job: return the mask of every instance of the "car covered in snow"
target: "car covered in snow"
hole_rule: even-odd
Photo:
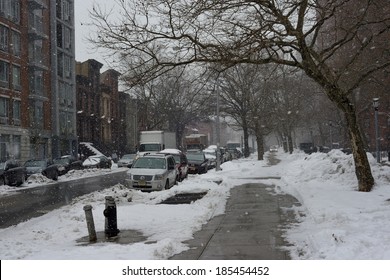
[[[122,156],[117,163],[118,167],[126,167],[130,168],[132,166],[133,162],[135,159],[137,155],[135,154],[126,154]]]
[[[92,155],[85,159],[82,164],[84,168],[111,168],[112,164],[112,163],[111,159],[103,155]]]
[[[33,174],[41,174],[50,179],[54,180],[58,180],[58,176],[61,174],[62,170],[64,167],[62,165],[56,164],[50,159],[29,159],[31,160],[27,160],[24,164],[25,169],[26,167],[26,171],[27,177],[32,175]]]
[[[22,185],[25,181],[26,175],[26,168],[20,165],[20,163],[15,160],[12,159],[1,162],[0,163],[0,185],[13,185],[18,186]]]

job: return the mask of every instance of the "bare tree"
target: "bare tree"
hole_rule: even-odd
[[[376,6],[376,1],[368,0],[359,1],[359,10],[353,8],[350,0],[278,0],[259,0],[249,1],[231,0],[217,1],[199,0],[195,1],[157,0],[150,1],[144,0],[115,1],[121,8],[121,15],[111,20],[109,14],[95,7],[91,14],[95,25],[99,28],[99,34],[91,40],[98,46],[110,50],[124,61],[132,82],[136,83],[151,79],[179,65],[195,63],[220,63],[227,68],[239,63],[264,64],[269,62],[300,68],[323,88],[326,95],[343,113],[346,120],[352,147],[359,191],[371,191],[374,181],[363,143],[351,97],[362,82],[376,72],[390,66],[390,60],[372,59],[364,64],[362,59],[379,38],[385,38],[390,26],[390,13],[379,13],[380,17],[370,16],[382,7]],[[348,18],[338,30],[337,35],[330,39],[325,39],[338,16],[339,10],[348,11]],[[335,59],[345,54],[345,48],[351,48],[350,56],[340,63],[335,63]]]
[[[140,111],[139,116],[141,128],[146,130],[161,129],[176,132],[177,142],[180,148],[186,125],[198,120],[202,120],[209,111],[209,106],[205,105],[210,103],[209,101],[210,97],[209,92],[205,88],[207,76],[201,74],[195,75],[196,70],[192,69],[190,76],[187,67],[175,68],[171,73],[165,73],[154,80],[145,84],[134,87],[132,91],[138,98]]]
[[[273,128],[273,122],[272,113],[273,105],[268,82],[275,72],[275,65],[255,65],[244,64],[237,65],[221,73],[220,78],[222,106],[223,112],[234,120],[237,125],[243,130],[244,136],[244,152],[245,158],[249,156],[249,134],[252,130],[256,137],[258,152],[258,159],[262,161],[264,152],[263,139]]]

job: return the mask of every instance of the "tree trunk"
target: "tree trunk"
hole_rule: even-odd
[[[245,123],[243,126],[244,140],[244,154],[245,158],[249,157],[250,152],[249,149],[248,139],[249,139],[248,127]]]
[[[374,179],[372,175],[366,152],[364,148],[364,144],[359,128],[356,117],[354,106],[349,102],[342,102],[339,106],[342,110],[345,116],[347,122],[347,126],[350,138],[355,166],[355,172],[357,177],[358,183],[358,190],[364,192],[370,192],[374,184]]]
[[[264,150],[263,135],[260,133],[256,133],[256,139],[258,154],[258,160],[264,160]]]
[[[293,144],[291,132],[291,130],[290,130],[287,138],[288,144],[289,153],[292,154],[294,149]]]

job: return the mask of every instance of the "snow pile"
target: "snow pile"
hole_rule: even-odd
[[[278,186],[281,190],[293,195],[301,202],[302,206],[299,210],[303,215],[300,219],[300,223],[292,227],[286,234],[287,240],[295,246],[290,247],[293,258],[300,259],[390,259],[390,167],[377,165],[375,161],[370,154],[369,159],[376,182],[375,186],[370,193],[357,192],[357,183],[352,156],[344,154],[340,151],[335,150],[327,154],[317,153],[310,155],[297,154],[290,156],[284,156],[281,166],[286,172],[282,175],[282,179]]]

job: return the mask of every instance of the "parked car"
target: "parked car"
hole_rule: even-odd
[[[131,168],[132,165],[135,158],[136,158],[136,154],[125,154],[119,159],[118,164],[117,162],[118,167],[126,167]]]
[[[203,154],[204,153],[206,158],[208,159],[209,163],[209,164],[208,168],[211,169],[216,167],[217,156],[217,152],[216,150],[207,148],[208,149],[203,150]]]
[[[146,191],[156,191],[171,188],[176,182],[177,175],[177,171],[175,167],[175,158],[171,155],[160,155],[156,154],[152,155],[150,154],[138,158],[128,172],[128,177],[125,181],[126,186],[134,189]]]
[[[181,181],[188,177],[188,161],[186,155],[181,151],[177,149],[165,149],[161,151],[157,154],[161,154],[172,155],[174,158],[176,163],[177,173],[177,181]]]
[[[200,152],[196,153],[187,153],[188,165],[188,172],[191,174],[198,174],[207,173],[207,172],[209,168],[209,160],[208,160],[203,152]]]
[[[52,160],[48,159],[29,159],[31,160],[27,160],[24,164],[25,169],[26,167],[26,171],[27,177],[32,175],[33,174],[37,174],[39,173],[45,176],[50,179],[54,180],[58,180],[58,177],[61,172],[61,167],[64,168],[64,167],[58,164],[55,164]]]
[[[3,162],[0,162],[0,185],[7,185],[14,186],[12,185],[18,186],[22,185],[25,181],[26,175],[26,168],[20,165],[18,161],[10,159]]]
[[[63,166],[63,168],[59,168],[60,174],[59,173],[60,176],[65,174],[71,170],[77,170],[82,169],[82,161],[77,159],[75,156],[69,155],[65,155],[61,157],[55,159],[52,161],[56,164]]]
[[[103,155],[92,155],[94,156],[90,156],[86,159],[84,161],[82,164],[84,168],[111,168],[112,164],[112,160]]]
[[[278,150],[278,146],[274,145],[270,147],[270,152],[277,152]]]

